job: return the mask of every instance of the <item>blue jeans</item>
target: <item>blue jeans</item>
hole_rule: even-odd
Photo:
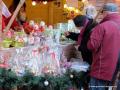
[[[120,80],[118,81],[117,90],[120,90]]]
[[[89,90],[105,90],[107,87],[107,83],[108,85],[109,81],[100,80],[92,77],[91,78],[89,86]]]

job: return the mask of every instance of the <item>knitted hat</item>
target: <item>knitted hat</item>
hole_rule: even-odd
[[[84,26],[85,23],[87,18],[85,15],[77,15],[73,20],[76,27],[79,27]]]
[[[117,12],[118,10],[118,6],[114,3],[108,3],[103,6],[103,11],[104,11]]]

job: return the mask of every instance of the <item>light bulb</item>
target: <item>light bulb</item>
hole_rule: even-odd
[[[64,8],[67,8],[67,4],[64,4]]]
[[[85,2],[87,0],[82,0],[82,2]]]
[[[47,86],[49,85],[49,83],[46,79],[46,81],[44,81],[44,85]]]
[[[35,6],[37,4],[36,1],[32,1],[32,5]]]
[[[71,73],[70,78],[74,78],[74,74],[73,76]]]
[[[47,1],[43,1],[43,4],[47,4]]]
[[[74,11],[77,13],[79,13],[79,10],[77,9]]]
[[[69,7],[69,10],[73,10],[74,8],[73,7]]]

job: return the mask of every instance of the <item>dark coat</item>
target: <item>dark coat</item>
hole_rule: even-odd
[[[80,45],[78,49],[80,51],[81,51],[82,56],[83,60],[89,63],[90,65],[92,62],[92,53],[87,47],[87,43],[89,39],[90,33],[93,27],[94,28],[97,24],[95,21],[93,24],[93,20],[89,20],[88,22],[83,29],[80,34],[78,33],[76,33],[70,32],[70,35],[66,37],[71,39],[77,41],[79,41],[80,38],[81,42],[79,43]]]
[[[114,14],[110,14],[105,17],[101,23],[94,28],[91,34],[90,39],[88,42],[88,47],[91,51],[92,49],[93,59],[91,67],[90,75],[95,78],[105,80],[111,81],[116,68],[116,67],[118,60],[118,56],[120,49],[120,26],[119,28],[120,24],[120,15],[116,13],[112,13]]]

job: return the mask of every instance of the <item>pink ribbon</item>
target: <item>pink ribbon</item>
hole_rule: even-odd
[[[8,68],[10,66],[7,64],[0,64],[0,68]]]
[[[3,55],[3,58],[4,62],[0,64],[0,68],[8,68],[9,65],[8,64],[9,56],[7,55]]]
[[[33,50],[32,53],[33,56],[37,56],[39,54],[37,49],[35,50]]]
[[[53,60],[55,60],[56,56],[54,52],[50,53]]]

